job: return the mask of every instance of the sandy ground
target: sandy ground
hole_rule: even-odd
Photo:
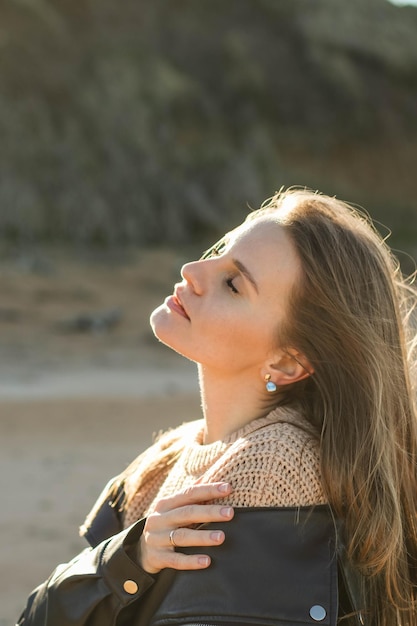
[[[66,561],[86,546],[78,536],[78,528],[106,481],[120,471],[141,451],[152,442],[153,433],[200,416],[195,367],[153,340],[148,325],[149,312],[171,291],[184,258],[165,250],[137,253],[118,259],[75,259],[69,254],[49,251],[22,264],[20,257],[7,257],[0,264],[0,486],[2,497],[0,512],[0,626],[13,625],[30,590],[45,578],[57,563]],[[120,319],[112,328],[78,328],[74,321],[87,314],[95,316],[117,309]]]

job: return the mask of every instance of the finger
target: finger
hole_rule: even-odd
[[[167,567],[178,570],[196,570],[208,568],[211,563],[211,560],[209,556],[204,554],[192,555],[186,555],[179,552],[172,552],[169,559],[167,559],[168,563],[166,566]]]
[[[159,572],[163,569],[169,568],[177,570],[195,570],[204,569],[210,566],[211,560],[209,556],[204,554],[186,555],[180,552],[173,552],[173,551],[164,555],[164,558],[161,558],[155,567],[143,568],[151,574],[155,574]]]
[[[218,483],[193,485],[182,492],[166,498],[161,499],[156,505],[154,510],[161,513],[170,510],[191,504],[205,502],[224,497],[232,493],[232,488],[229,483],[222,482]]]
[[[188,570],[203,569],[210,566],[211,560],[207,554],[184,554],[180,551],[174,550],[171,542],[165,536],[165,542],[162,541],[162,537],[157,535],[152,537],[152,541],[147,541],[143,534],[139,541],[136,558],[143,569],[150,574],[156,574],[167,567],[180,570]],[[223,536],[217,535],[213,535],[206,545],[218,545],[222,543],[224,539],[224,533]],[[201,541],[206,542],[208,537],[202,537]],[[179,531],[175,530],[174,536]],[[191,542],[196,541],[192,537]],[[190,541],[186,537],[185,540]],[[217,537],[220,537],[216,542]]]
[[[229,521],[233,518],[234,512],[233,508],[229,506],[219,505],[209,505],[205,504],[201,505],[194,504],[185,506],[162,513],[153,513],[148,517],[145,525],[144,532],[159,534],[164,533],[166,537],[172,529],[211,522]]]
[[[212,546],[220,545],[225,541],[225,533],[220,530],[196,530],[185,528],[178,528],[171,532],[168,541],[169,544],[177,548],[189,547]]]

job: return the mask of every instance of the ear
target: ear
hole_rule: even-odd
[[[277,387],[294,383],[305,379],[314,374],[314,369],[306,357],[295,349],[288,349],[288,350],[277,353],[272,360],[263,368],[262,373],[264,378],[268,373]]]

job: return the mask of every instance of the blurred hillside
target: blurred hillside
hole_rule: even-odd
[[[414,253],[417,243],[417,203],[415,199],[415,174],[417,159],[417,8],[392,6],[387,0],[183,0],[76,0],[0,0],[0,227],[2,240],[23,245],[45,240],[107,245],[173,243],[204,239],[204,244],[238,221],[250,205],[255,207],[282,185],[303,184],[363,205],[376,218],[394,231],[393,244]]]

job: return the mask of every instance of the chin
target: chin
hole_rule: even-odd
[[[197,364],[197,361],[184,352],[184,346],[182,342],[180,342],[179,337],[178,329],[174,327],[171,323],[172,318],[167,315],[165,307],[162,305],[151,313],[150,322],[152,331],[156,338],[156,339],[175,352],[189,361]]]
[[[169,323],[164,305],[160,305],[151,313],[150,318],[150,325],[155,337],[160,341],[165,342],[163,337],[166,333],[166,327],[169,326]],[[163,331],[165,327],[165,332]]]
[[[153,311],[150,317],[150,325],[154,335],[159,341],[182,356],[187,357],[181,350],[178,339],[178,330],[173,327],[172,318],[169,313],[167,313],[166,307],[162,304]]]
[[[158,318],[159,316],[160,318],[160,312],[163,305],[159,305],[157,308],[152,311],[149,321],[150,321],[150,325],[155,335],[155,329],[157,324]]]

